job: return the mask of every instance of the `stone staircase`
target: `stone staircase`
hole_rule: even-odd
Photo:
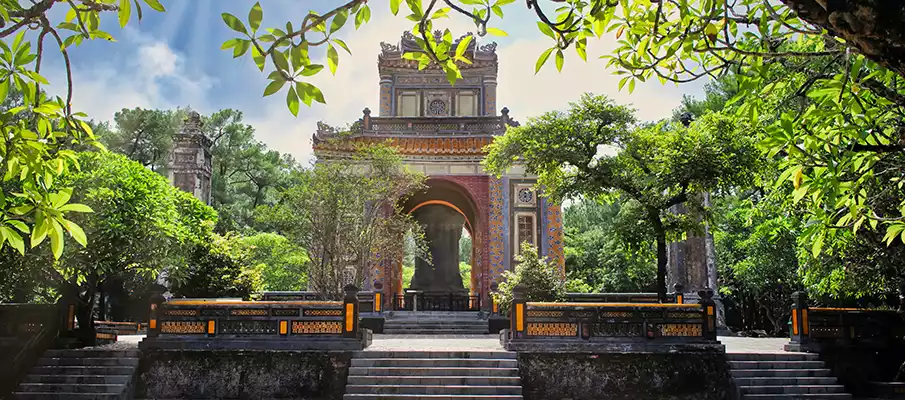
[[[349,373],[344,400],[369,399],[451,399],[487,400],[494,399],[522,399],[522,389],[519,376],[516,353],[501,351],[362,351],[353,357]]]
[[[488,333],[488,320],[485,314],[478,312],[454,311],[395,311],[386,316],[383,329],[383,334],[417,334],[421,335],[430,334],[440,335],[444,334],[455,335],[479,335]]]
[[[851,395],[845,392],[844,386],[840,385],[816,354],[787,353],[783,354],[727,354],[733,378],[740,391],[742,400],[766,399],[774,400],[803,399],[852,399]]]
[[[140,355],[139,350],[83,350],[48,350],[32,369],[28,373],[13,395],[15,400],[47,400],[51,399],[94,400],[102,400],[127,399],[131,398],[131,386],[132,378],[138,366]]]

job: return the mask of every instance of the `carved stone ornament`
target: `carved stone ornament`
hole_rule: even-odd
[[[446,103],[441,100],[432,100],[429,104],[428,111],[428,115],[435,116],[441,116],[446,115],[447,111]]]
[[[191,111],[187,116],[184,121],[182,133],[185,134],[201,134],[203,125],[200,114],[195,111]]]

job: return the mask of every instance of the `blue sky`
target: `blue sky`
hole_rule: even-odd
[[[108,15],[104,28],[118,39],[116,43],[93,41],[72,50],[75,95],[72,106],[99,120],[110,120],[122,107],[171,108],[187,105],[205,114],[225,108],[241,109],[247,122],[256,128],[256,136],[272,148],[290,153],[303,160],[310,158],[311,148],[310,138],[319,119],[334,125],[349,123],[360,117],[362,108],[377,109],[378,80],[376,63],[381,41],[395,43],[412,22],[390,13],[387,0],[371,1],[371,22],[356,32],[351,22],[340,35],[352,49],[352,56],[341,51],[339,69],[334,77],[326,70],[311,80],[325,93],[327,105],[303,106],[297,118],[290,114],[285,105],[285,92],[262,98],[267,73],[260,73],[248,57],[233,60],[231,52],[219,50],[223,42],[238,35],[223,24],[220,13],[229,12],[245,20],[253,0],[161,0],[168,12],[160,14],[148,9],[142,22],[132,21],[125,30],[120,30],[113,14]],[[684,94],[700,95],[703,82],[676,86],[651,82],[637,86],[632,94],[617,91],[618,78],[597,57],[613,47],[613,35],[589,41],[588,62],[584,62],[570,49],[563,71],[558,74],[551,62],[539,73],[534,75],[534,62],[551,43],[536,30],[534,13],[519,2],[506,7],[506,18],[493,25],[509,32],[509,37],[483,37],[480,42],[497,41],[500,60],[498,105],[509,107],[513,116],[522,121],[552,109],[561,109],[587,91],[610,96],[621,103],[634,105],[641,119],[655,119],[668,116]],[[340,3],[332,0],[263,0],[264,27],[283,27],[288,20],[299,23],[309,8],[323,13]],[[64,87],[62,63],[59,56],[51,56],[42,72],[54,85],[48,90],[60,94]],[[464,17],[454,16],[437,27],[449,27],[456,36],[475,29]],[[322,52],[313,52],[312,59],[324,59]]]

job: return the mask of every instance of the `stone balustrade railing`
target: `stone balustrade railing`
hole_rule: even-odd
[[[523,288],[516,288],[510,310],[510,327],[501,338],[506,349],[520,351],[548,351],[636,349],[643,350],[652,346],[662,349],[669,348],[674,349],[685,346],[712,347],[716,345],[716,313],[712,290],[700,292],[701,300],[697,304],[669,303],[601,303],[579,302],[528,302]]]
[[[303,350],[308,349],[337,350],[359,350],[370,343],[370,331],[360,329],[359,319],[360,307],[355,286],[348,286],[343,301],[302,300],[252,301],[214,299],[174,299],[167,302],[160,298],[152,302],[148,330],[148,340],[142,343],[146,348],[231,348]]]
[[[795,292],[793,298],[790,333],[790,343],[785,348],[790,351],[819,352],[823,349],[836,346],[880,349],[899,348],[905,344],[905,320],[900,312],[892,310],[845,308],[810,307],[806,292]]]
[[[318,292],[312,291],[269,291],[261,293],[261,300],[266,301],[321,301],[325,299],[324,295]],[[380,313],[383,311],[382,303],[384,299],[381,291],[359,291],[357,294],[361,314]],[[328,299],[331,300],[342,300],[340,299]]]

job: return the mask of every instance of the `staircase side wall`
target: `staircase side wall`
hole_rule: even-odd
[[[561,399],[582,400],[721,400],[737,398],[725,353],[717,352],[681,353],[518,353],[519,369],[525,400],[557,400]]]
[[[142,358],[135,390],[135,398],[174,399],[221,399],[228,398],[239,399],[296,398],[341,399],[344,393],[352,352],[311,352],[232,350],[204,351],[180,351],[156,350],[145,354]]]

